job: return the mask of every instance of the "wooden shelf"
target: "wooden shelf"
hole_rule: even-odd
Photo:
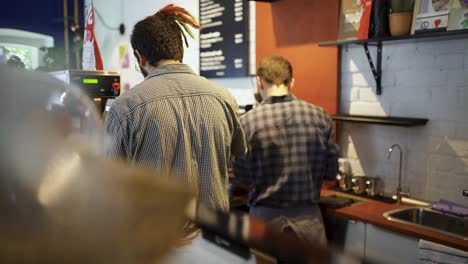
[[[341,41],[320,43],[319,46],[322,47],[334,46],[357,45],[361,45],[365,44],[372,45],[377,45],[380,41],[380,43],[384,42],[411,41],[419,41],[448,40],[453,39],[468,38],[468,32],[467,28],[462,30],[458,30],[439,32],[434,32],[422,33],[413,35],[409,35],[394,37],[389,37],[372,39],[362,40],[355,40]]]
[[[425,125],[428,121],[428,119],[419,118],[397,117],[376,116],[354,115],[341,114],[337,114],[332,116],[333,120],[341,122],[352,122],[363,123],[383,125],[402,126],[404,127],[421,126]]]

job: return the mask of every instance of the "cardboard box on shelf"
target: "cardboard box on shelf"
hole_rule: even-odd
[[[357,39],[361,19],[363,12],[363,8],[360,0],[340,0],[340,20],[339,25],[338,40],[352,40]]]

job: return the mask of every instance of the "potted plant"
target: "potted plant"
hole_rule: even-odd
[[[392,36],[398,36],[405,35],[409,34],[411,30],[412,18],[413,14],[414,0],[390,0],[390,11],[389,18],[390,32]]]

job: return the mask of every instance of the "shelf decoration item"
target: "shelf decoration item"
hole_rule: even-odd
[[[421,0],[415,0],[413,12],[413,15],[411,29],[411,35],[414,35],[416,30],[416,24],[417,16],[419,15],[421,3]]]
[[[452,4],[451,4],[449,13],[447,30],[455,30],[468,29],[468,0],[452,0]]]
[[[338,40],[353,40],[357,39],[361,19],[364,9],[362,5],[361,0],[340,0],[340,18],[339,25]]]
[[[390,32],[392,36],[397,36],[408,35],[411,31],[411,26],[412,22],[413,14],[414,1],[408,0],[390,0],[390,12],[389,16]]]
[[[416,18],[415,34],[421,33],[445,31],[447,30],[449,12],[452,0],[419,0],[419,11]]]
[[[390,36],[389,30],[388,19],[389,4],[388,1],[382,1],[376,0],[378,1],[373,1],[372,10],[372,14],[370,38],[382,38]]]
[[[371,21],[372,8],[373,4],[373,0],[361,0],[361,6],[362,4],[363,11],[360,22],[357,38],[360,39],[368,39],[369,37],[369,32]]]

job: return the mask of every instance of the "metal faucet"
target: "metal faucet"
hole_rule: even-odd
[[[468,197],[468,189],[464,189],[462,193],[463,196]]]
[[[388,160],[389,158],[390,160],[393,149],[396,147],[398,148],[400,153],[399,166],[399,171],[398,184],[396,192],[397,199],[397,203],[401,204],[402,198],[401,177],[402,179],[402,164],[403,152],[400,146],[401,145],[395,144],[390,147],[388,155]]]

